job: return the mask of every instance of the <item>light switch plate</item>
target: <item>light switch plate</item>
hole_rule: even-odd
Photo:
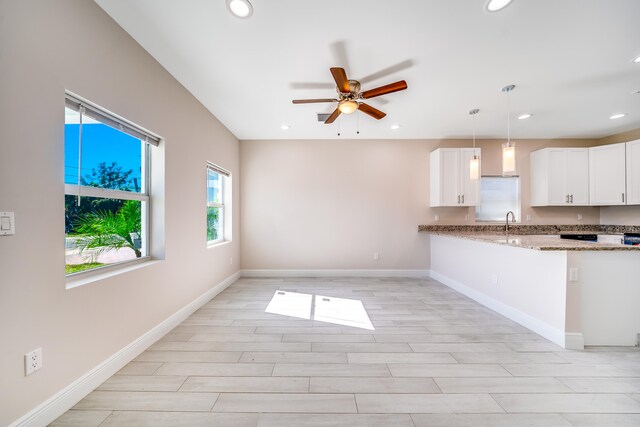
[[[0,212],[0,236],[5,235],[11,235],[15,234],[14,212]]]

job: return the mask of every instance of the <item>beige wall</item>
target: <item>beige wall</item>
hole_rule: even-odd
[[[205,248],[205,162],[209,159],[234,173],[234,193],[239,191],[239,146],[236,138],[200,104],[92,1],[80,0],[35,1],[0,0],[0,210],[15,211],[16,236],[0,237],[0,426],[9,424],[236,271],[239,264],[239,197],[234,199],[234,243],[210,249]],[[165,259],[155,264],[71,290],[65,290],[64,256],[63,153],[64,89],[72,91],[163,136],[166,179],[164,199],[155,201],[165,206]],[[43,350],[44,369],[25,378],[22,355],[40,346]]]
[[[429,153],[439,147],[463,147],[472,144],[467,140],[346,140],[271,140],[241,141],[241,219],[243,232],[241,248],[243,269],[429,269],[429,246],[425,236],[417,233],[417,225],[433,223],[436,214],[440,215],[440,224],[464,224],[466,213],[471,217],[468,223],[473,224],[474,208],[429,208]],[[529,213],[532,217],[531,224],[577,224],[577,214],[583,214],[582,224],[599,224],[599,207],[529,208],[529,152],[548,146],[592,146],[595,140],[530,140],[517,142],[518,172],[521,176],[523,220]],[[501,140],[481,140],[478,145],[483,149],[482,166],[484,174],[501,174]],[[373,259],[373,252],[381,254],[378,262]]]
[[[604,145],[625,142],[631,141],[635,140],[640,139],[640,128],[631,131],[617,134],[613,135],[600,139],[596,145]]]

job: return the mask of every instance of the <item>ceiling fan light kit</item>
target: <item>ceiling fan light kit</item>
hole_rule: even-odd
[[[341,113],[350,114],[358,110],[378,120],[386,116],[385,113],[361,101],[363,99],[368,99],[407,89],[407,83],[403,80],[392,83],[384,86],[361,92],[361,84],[356,80],[349,80],[344,69],[339,67],[334,67],[329,70],[335,80],[338,97],[336,98],[292,100],[293,104],[319,103],[332,102],[338,102],[338,106],[323,123],[330,124],[334,122]]]
[[[342,101],[340,101],[338,108],[342,114],[350,114],[354,112],[358,109],[358,103],[355,101],[346,99]]]
[[[515,85],[509,85],[502,88],[502,92],[507,93],[507,141],[502,144],[502,172],[503,176],[514,176],[516,172],[515,146],[515,142],[510,140],[510,116],[509,93],[515,89]]]

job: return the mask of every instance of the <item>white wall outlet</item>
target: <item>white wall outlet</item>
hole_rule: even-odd
[[[578,268],[569,268],[569,281],[572,282],[578,281]]]
[[[465,217],[465,222],[468,222],[469,220],[469,214],[466,214]]]
[[[233,257],[230,257],[229,262],[231,266],[233,263]]]
[[[379,254],[378,252],[374,252],[373,257],[374,260],[379,260]]]
[[[529,222],[533,219],[532,218],[530,214],[527,214],[526,217],[526,221]]]
[[[583,219],[583,215],[581,214],[577,214],[577,220],[580,221]]]
[[[440,221],[440,216],[439,214],[435,214],[434,219],[436,222]]]
[[[26,354],[25,355],[25,376],[31,375],[34,372],[42,368],[42,348],[37,349],[32,351]]]
[[[497,285],[498,283],[498,275],[497,273],[493,273],[491,279],[491,281],[493,285]]]

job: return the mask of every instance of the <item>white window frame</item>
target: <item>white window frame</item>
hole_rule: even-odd
[[[82,117],[86,115],[105,125],[110,126],[141,140],[141,179],[140,192],[108,189],[82,185],[81,181],[82,153],[82,131],[80,130],[79,144],[78,179],[76,184],[65,184],[65,195],[77,196],[80,200],[83,197],[92,197],[125,200],[136,200],[141,202],[141,247],[142,257],[65,275],[69,277],[76,276],[112,268],[120,265],[134,263],[150,259],[149,253],[150,243],[150,210],[151,200],[150,196],[151,186],[151,146],[158,146],[161,141],[160,137],[105,109],[70,92],[65,92],[65,107],[80,112],[80,124],[82,128]]]
[[[222,213],[222,221],[219,228],[221,232],[217,239],[213,240],[209,240],[207,235],[207,245],[212,246],[227,241],[227,226],[226,228],[228,210],[226,205],[227,199],[227,186],[231,176],[230,172],[208,161],[206,165],[205,178],[206,204],[207,211],[211,207],[219,208]],[[210,202],[208,198],[208,177],[209,171],[213,172],[219,175],[220,179],[220,203],[214,202]]]
[[[515,223],[521,223],[522,203],[521,178],[519,175],[511,175],[507,176],[499,175],[483,175],[480,177],[480,181],[479,185],[482,186],[482,178],[490,178],[513,179],[517,179],[517,208],[514,213],[515,217]],[[481,195],[480,200],[478,204],[475,208],[475,221],[479,223],[489,224],[492,223],[504,223],[504,219],[479,219],[478,209],[481,209],[483,197],[482,196],[482,188],[480,188]],[[505,217],[507,212],[505,210]]]

